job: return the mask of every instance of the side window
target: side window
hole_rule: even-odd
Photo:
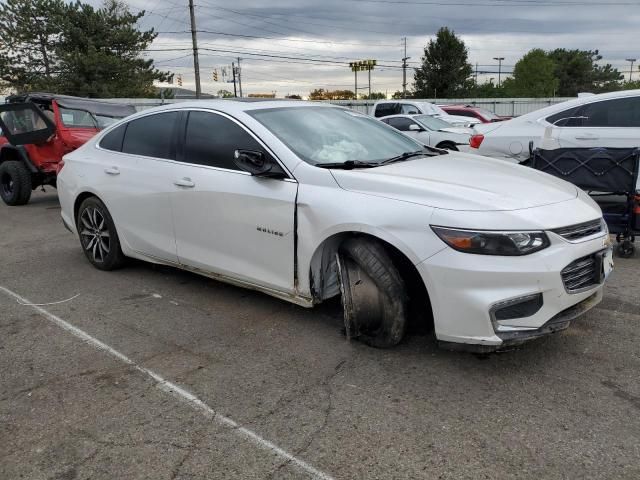
[[[578,106],[555,114],[550,116],[546,118],[546,121],[553,125],[560,127],[579,127],[583,126],[583,119],[577,117],[581,117],[580,110],[583,106]]]
[[[261,145],[246,131],[236,123],[221,115],[205,112],[191,111],[188,116],[185,141],[184,156],[184,162],[235,170],[240,170],[235,164],[233,159],[235,150],[240,149],[261,151],[268,156]]]
[[[127,153],[174,160],[176,158],[174,137],[175,131],[175,126],[179,116],[179,112],[168,112],[151,115],[128,122],[126,128],[122,145],[122,152]]]
[[[389,124],[397,129],[401,131],[409,131],[409,126],[415,123],[411,120],[407,118],[399,117],[397,118],[390,118],[389,120]]]
[[[398,103],[385,103],[377,105],[374,113],[375,117],[382,117],[386,116],[400,113],[400,108]]]
[[[420,113],[419,109],[415,106],[410,104],[402,104],[401,110],[402,111],[398,113],[407,114],[416,114]]]
[[[631,97],[592,103],[584,106],[582,113],[586,117],[584,120],[584,126],[589,127],[640,127],[640,97]]]
[[[121,152],[125,133],[128,124],[123,124],[107,133],[101,140],[99,146],[102,148],[118,152]]]
[[[458,110],[446,110],[446,112],[448,115],[459,116],[471,116],[474,114],[469,114],[466,112]]]

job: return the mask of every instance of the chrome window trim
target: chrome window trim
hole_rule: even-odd
[[[287,178],[278,180],[289,182],[298,183],[294,176],[290,171],[272,150],[256,135],[247,127],[237,119],[226,113],[218,110],[207,108],[188,107],[188,108],[174,108],[150,113],[133,118],[127,122],[119,123],[113,127],[106,130],[98,141],[94,145],[96,149],[113,154],[146,159],[176,164],[202,168],[224,172],[233,173],[251,176],[251,173],[240,170],[224,168],[169,159],[116,151],[104,148],[100,146],[102,139],[112,130],[128,123],[154,115],[175,112],[184,112],[199,111],[216,115],[220,115],[230,120],[235,123],[259,143],[276,161],[289,177]]]

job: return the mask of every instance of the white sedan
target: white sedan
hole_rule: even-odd
[[[445,344],[483,350],[498,349],[566,328],[571,320],[601,301],[604,281],[612,266],[609,238],[596,203],[572,185],[528,168],[456,152],[429,149],[371,117],[335,106],[296,102],[244,102],[217,100],[181,103],[146,110],[114,124],[65,157],[58,181],[63,223],[78,237],[85,256],[97,268],[108,271],[122,266],[129,257],[172,266],[257,290],[308,308],[341,293],[347,335],[378,347],[390,347],[402,341],[410,315],[418,313],[432,321],[437,339]]]
[[[507,121],[478,125],[474,127],[477,134],[472,137],[471,145],[475,153],[514,162],[520,162],[529,158],[529,143],[533,141],[534,147],[553,148],[586,148],[601,147],[624,148],[640,147],[640,90],[629,90],[603,94],[586,96],[547,107]]]
[[[422,144],[439,148],[457,151],[469,151],[469,142],[473,129],[462,127],[454,127],[443,120],[427,115],[422,114],[420,115],[394,115],[381,118],[379,120],[393,127],[407,135],[414,138]]]

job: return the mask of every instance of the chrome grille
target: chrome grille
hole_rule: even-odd
[[[576,260],[570,264],[561,271],[562,278],[565,288],[569,292],[573,292],[584,289],[599,283],[600,276],[598,269],[602,267],[598,262],[596,257],[597,253]]]
[[[602,219],[598,219],[591,221],[551,230],[555,233],[570,241],[578,240],[604,231],[604,223]]]

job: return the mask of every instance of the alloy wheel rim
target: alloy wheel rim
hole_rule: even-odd
[[[81,229],[80,233],[85,250],[91,254],[95,262],[102,263],[110,251],[110,236],[104,215],[98,208],[92,207],[88,207],[81,214]]]

